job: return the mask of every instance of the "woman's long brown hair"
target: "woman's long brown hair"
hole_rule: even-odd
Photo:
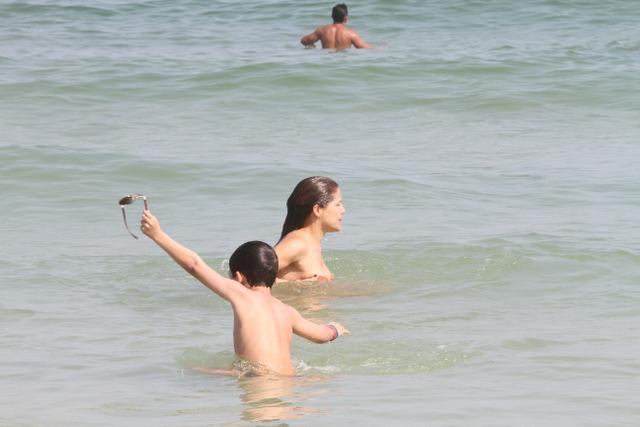
[[[287,214],[282,229],[280,241],[290,232],[303,227],[305,221],[312,212],[314,205],[318,204],[320,207],[324,207],[333,200],[334,193],[339,187],[337,183],[328,177],[318,176],[305,178],[298,183],[289,197],[287,201]]]

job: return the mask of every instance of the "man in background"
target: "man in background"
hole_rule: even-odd
[[[310,47],[315,47],[315,42],[320,41],[324,49],[332,48],[335,49],[345,49],[354,46],[357,48],[369,48],[374,47],[367,43],[354,31],[346,27],[348,20],[348,10],[346,4],[338,4],[333,7],[332,12],[333,24],[326,25],[318,28],[313,32],[301,38],[301,44]]]

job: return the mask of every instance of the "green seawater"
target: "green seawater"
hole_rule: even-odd
[[[640,10],[636,1],[384,1],[349,3],[350,25],[377,48],[336,52],[301,48],[299,38],[329,20],[331,4],[303,1],[38,1],[0,2],[0,344],[0,426],[423,425],[446,426],[515,426],[536,425],[631,426],[640,424],[640,290],[640,72]],[[180,270],[147,239],[133,240],[124,229],[117,200],[126,193],[143,192],[166,230],[223,273],[230,253],[245,240],[278,241],[288,195],[300,178],[325,174],[339,182],[347,210],[342,232],[328,235],[323,245],[326,262],[337,278],[331,285],[277,287],[273,292],[316,322],[340,321],[353,333],[323,347],[294,338],[292,352],[300,375],[292,379],[215,377],[193,371],[194,366],[229,367],[233,362],[231,307]],[[140,205],[127,210],[134,229]]]

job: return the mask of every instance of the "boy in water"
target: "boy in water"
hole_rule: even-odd
[[[349,48],[353,45],[357,48],[369,48],[373,47],[366,42],[354,31],[346,27],[348,20],[348,9],[346,4],[336,4],[332,10],[332,14],[333,24],[326,25],[318,28],[313,32],[301,38],[301,44],[310,47],[315,47],[315,42],[320,41],[323,48],[345,49]]]
[[[162,230],[156,217],[145,209],[141,222],[141,231],[165,251],[185,270],[221,297],[230,302],[234,313],[234,347],[236,355],[240,358],[258,365],[264,369],[261,373],[273,372],[290,376],[295,372],[291,362],[290,350],[293,333],[318,343],[329,342],[348,332],[342,325],[333,322],[326,325],[319,325],[304,318],[294,308],[283,303],[271,295],[271,287],[275,280],[278,269],[278,260],[275,251],[266,243],[255,241],[245,243],[236,249],[229,260],[230,274],[233,280],[223,277],[203,262],[199,255],[175,241]]]

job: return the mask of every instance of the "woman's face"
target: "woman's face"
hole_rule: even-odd
[[[320,213],[319,217],[322,223],[323,229],[326,232],[336,232],[341,230],[342,219],[345,212],[346,211],[343,205],[340,188],[337,188],[333,194],[333,199],[323,208],[321,207],[319,211]]]

